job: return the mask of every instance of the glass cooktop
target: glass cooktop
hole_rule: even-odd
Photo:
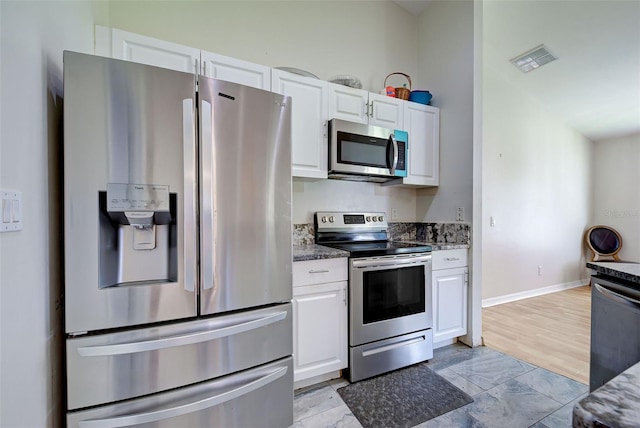
[[[385,241],[381,242],[360,242],[338,243],[320,243],[318,244],[349,252],[351,257],[363,257],[389,255],[423,253],[432,251],[432,247],[428,245],[393,241]]]

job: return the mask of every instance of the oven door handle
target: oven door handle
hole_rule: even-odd
[[[406,258],[386,259],[370,260],[353,260],[351,265],[355,268],[364,268],[380,266],[396,266],[409,265],[419,263],[428,263],[431,259],[431,255],[427,255],[423,256]]]

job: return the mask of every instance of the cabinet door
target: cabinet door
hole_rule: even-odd
[[[436,270],[432,272],[434,329],[433,339],[435,343],[442,340],[454,338],[466,334],[467,330],[467,309],[468,269],[465,267],[461,268]]]
[[[347,296],[346,292],[347,282],[342,281],[330,283],[319,284],[294,288],[293,299],[293,322],[294,382],[342,369],[347,367]]]
[[[199,72],[200,50],[189,47],[120,30],[96,26],[96,53],[114,58],[191,73]]]
[[[202,71],[205,76],[253,87],[266,90],[270,90],[271,86],[271,78],[270,80],[271,69],[266,66],[245,61],[209,52],[201,51],[201,58],[204,67]]]
[[[368,103],[369,93],[366,91],[332,83],[329,83],[329,118],[346,120],[358,123],[369,124],[369,105]]]
[[[371,106],[369,124],[396,130],[405,130],[403,120],[404,112],[403,110],[405,102],[402,100],[395,98],[373,93],[369,93],[369,102]]]
[[[429,106],[412,102],[404,102],[404,128],[409,134],[409,148],[408,171],[407,177],[403,179],[403,184],[427,186],[437,186],[439,182],[439,109]]]
[[[326,81],[301,76],[275,69],[272,69],[272,91],[278,93],[292,97],[292,158],[293,176],[322,179],[327,177],[328,150],[327,145],[327,96]]]

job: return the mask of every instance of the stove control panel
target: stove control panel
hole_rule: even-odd
[[[336,230],[340,229],[359,230],[369,230],[374,229],[376,230],[387,229],[387,220],[386,213],[382,212],[365,212],[361,213],[353,212],[315,212],[315,223],[318,230]]]

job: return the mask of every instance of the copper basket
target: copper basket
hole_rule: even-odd
[[[409,88],[403,87],[396,87],[395,90],[396,98],[404,100],[408,100],[410,95],[411,89],[412,84],[410,76],[404,73],[399,72],[395,72],[388,75],[385,79],[383,87],[386,87],[386,83],[388,78],[393,75],[402,75],[407,79],[409,84]]]

